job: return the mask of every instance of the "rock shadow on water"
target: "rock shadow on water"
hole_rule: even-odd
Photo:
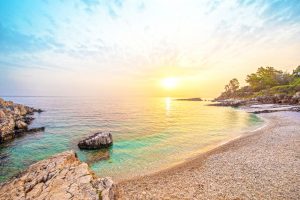
[[[21,138],[26,138],[26,136],[31,135],[40,134],[44,132],[46,128],[44,127],[36,127],[32,128],[24,130],[16,130],[14,133],[14,137],[11,139],[5,141],[1,143],[0,144],[0,149],[4,149],[9,147],[10,146],[14,146],[19,144],[17,143],[23,139]]]
[[[4,166],[8,161],[10,157],[9,158],[9,153],[5,152],[1,153],[3,152],[0,152],[0,166]]]
[[[111,148],[106,149],[94,150],[80,150],[84,152],[85,156],[85,162],[90,165],[94,163],[98,162],[102,160],[109,160],[110,158],[110,152],[109,150]]]

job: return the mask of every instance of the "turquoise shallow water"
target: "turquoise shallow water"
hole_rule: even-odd
[[[46,126],[46,132],[30,134],[0,146],[0,181],[4,181],[23,170],[31,164],[37,161],[63,151],[72,149],[76,151],[80,159],[89,163],[92,169],[100,176],[110,176],[117,180],[123,179],[154,172],[184,161],[186,159],[212,148],[218,144],[238,136],[244,131],[256,128],[263,122],[257,117],[234,108],[206,106],[209,102],[175,101],[169,98],[120,99],[108,98],[76,97],[6,97],[5,100],[10,100],[46,110],[46,112],[34,115],[36,118],[31,126]],[[107,150],[87,151],[80,151],[77,147],[77,142],[82,138],[100,130],[112,131],[114,141],[113,146]],[[101,159],[104,155],[110,154],[109,158]]]

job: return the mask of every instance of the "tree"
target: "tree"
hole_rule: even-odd
[[[294,70],[293,71],[293,76],[296,77],[300,77],[300,65]]]
[[[265,67],[259,67],[256,73],[253,73],[249,75],[247,75],[246,81],[254,91],[259,91],[263,89],[268,89],[275,86],[281,85],[288,84],[290,80],[290,75],[279,70],[277,70],[272,67],[268,67],[264,68]]]
[[[230,79],[229,86],[231,93],[235,93],[239,88],[239,81],[235,78],[231,80]]]
[[[229,95],[234,94],[239,88],[239,81],[235,78],[231,80],[230,79],[229,85],[228,83],[225,87],[225,93]]]
[[[293,69],[293,74],[298,73],[300,72],[300,64],[294,71]]]

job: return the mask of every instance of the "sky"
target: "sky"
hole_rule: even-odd
[[[223,89],[225,84],[232,78],[238,78],[242,85],[247,74],[254,72],[259,66],[271,66],[289,72],[300,64],[300,0],[154,0],[73,0],[0,0],[0,95],[29,95],[54,96],[75,95],[100,96],[104,95],[121,96],[159,96],[216,97]],[[176,86],[166,88],[162,83],[167,78],[176,79]]]

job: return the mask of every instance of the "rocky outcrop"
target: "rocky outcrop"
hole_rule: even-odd
[[[81,149],[97,149],[104,148],[108,147],[112,145],[113,141],[111,133],[107,132],[98,132],[94,134],[93,135],[88,137],[84,139],[78,143],[78,147]]]
[[[248,104],[251,102],[249,101],[244,100],[232,99],[228,99],[226,100],[221,100],[216,103],[210,104],[208,105],[213,106],[224,106],[237,107]]]
[[[40,200],[44,199],[51,200],[66,200],[64,199],[77,200],[110,200],[114,199],[114,190],[115,186],[113,182],[110,178],[98,178],[90,171],[88,166],[86,163],[80,162],[73,151],[66,151],[45,160],[40,161],[32,165],[25,171],[17,177],[7,182],[0,185],[0,200],[10,200],[8,199],[19,200],[31,199]]]
[[[261,103],[255,98],[247,100],[241,100],[231,99],[219,101],[218,102],[213,104],[208,104],[211,106],[223,106],[240,107],[250,113],[258,114],[263,113],[268,113],[284,111],[299,112],[300,112],[300,107],[299,105],[277,104],[271,103],[273,104]]]
[[[255,98],[255,100],[261,103],[272,104],[300,104],[300,94],[296,93],[295,95],[291,96],[292,95],[279,94],[267,96],[260,96]]]
[[[42,112],[42,110],[40,109],[36,109],[26,106],[20,104],[16,104],[11,101],[6,101],[0,98],[0,143],[4,143],[3,142],[14,138],[24,133],[28,132],[32,132],[31,129],[28,129],[28,125],[31,123],[34,118],[31,116],[36,112]]]
[[[235,107],[247,105],[260,104],[281,104],[286,105],[284,104],[293,105],[299,105],[300,103],[300,92],[298,92],[293,95],[294,96],[283,94],[267,95],[263,96],[259,96],[254,98],[244,99],[236,99],[214,100],[218,103],[211,104],[209,105],[216,106],[230,106]]]
[[[244,110],[250,113],[258,114],[263,113],[281,112],[284,111],[296,112],[300,112],[300,106],[294,105],[288,105],[270,104],[262,104],[258,105],[254,105],[243,107],[241,108]]]

